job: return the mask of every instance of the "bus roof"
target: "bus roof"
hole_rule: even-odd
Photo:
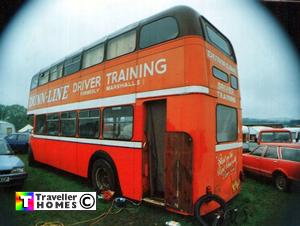
[[[50,69],[52,67],[64,63],[64,61],[75,56],[80,53],[102,43],[104,43],[111,39],[116,37],[119,35],[131,30],[135,29],[139,32],[144,25],[145,25],[166,17],[171,17],[175,18],[179,26],[179,32],[178,37],[189,35],[194,35],[205,36],[202,28],[204,21],[214,27],[215,30],[223,36],[230,45],[232,49],[232,54],[231,59],[236,62],[234,51],[231,43],[227,37],[214,26],[206,19],[193,9],[187,6],[181,6],[176,6],[169,9],[163,11],[147,18],[129,25],[118,30],[108,35],[103,37],[89,45],[86,46],[74,52],[59,60],[47,67],[45,67],[34,75],[33,77]],[[136,50],[139,49],[138,45]],[[200,21],[200,26],[198,25]]]

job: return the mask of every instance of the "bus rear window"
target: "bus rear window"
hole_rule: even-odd
[[[171,17],[168,17],[164,18],[148,24],[142,27],[140,34],[140,48],[144,48],[163,42],[177,37],[179,33],[179,31],[177,23],[175,19]]]
[[[227,73],[226,73],[219,69],[215,67],[212,68],[214,69],[212,69],[214,77],[215,77],[225,82],[228,82],[228,77]]]
[[[207,41],[216,47],[231,58],[232,60],[236,60],[235,59],[232,47],[228,39],[211,24],[204,18],[202,17],[204,25],[204,30],[206,38]]]
[[[300,149],[284,148],[282,148],[282,157],[283,159],[293,161],[300,162]]]
[[[111,139],[124,140],[129,140],[132,138],[133,122],[133,110],[131,106],[119,106],[121,107],[117,107],[105,108],[103,112],[103,138]]]
[[[235,108],[230,107],[222,105],[217,105],[217,142],[224,142],[235,141],[237,138],[237,112]]]
[[[238,88],[238,81],[237,77],[236,77],[232,75],[230,77],[230,83],[232,88],[237,90]]]

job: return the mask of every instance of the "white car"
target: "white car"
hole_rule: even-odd
[[[24,169],[24,164],[23,162],[18,156],[14,155],[12,151],[7,143],[4,139],[0,139],[0,187],[14,186],[18,186],[23,185],[24,182],[27,177],[27,174]]]

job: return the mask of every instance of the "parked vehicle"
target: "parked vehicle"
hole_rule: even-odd
[[[33,126],[29,124],[28,124],[22,128],[17,131],[20,133],[31,133],[33,128]]]
[[[243,152],[249,152],[250,144],[249,145],[250,141],[250,130],[248,126],[244,126],[243,124],[242,128],[243,136]]]
[[[300,127],[289,127],[285,128],[285,129],[289,130],[292,134],[292,136],[293,142],[298,143],[300,142]]]
[[[4,121],[0,121],[0,138],[2,138],[13,133],[15,133],[15,126],[11,123]]]
[[[266,143],[256,147],[254,150],[249,153],[243,153],[243,165],[244,171],[261,175],[268,177],[273,178],[275,185],[278,190],[284,191],[288,190],[291,181],[300,182],[300,144],[278,143]]]
[[[281,143],[292,143],[292,135],[290,131],[286,129],[283,129],[273,128],[271,129],[261,130],[258,135],[258,139],[257,143],[259,144],[264,143],[274,143],[272,142]]]
[[[30,140],[29,163],[39,162],[90,179],[97,192],[115,191],[130,199],[164,206],[168,210],[185,215],[193,215],[204,225],[202,216],[216,210],[219,205],[224,210],[225,204],[240,193],[242,172],[242,123],[239,80],[234,50],[229,40],[215,27],[191,8],[178,6],[145,19],[116,32],[74,54],[36,74],[32,78],[28,103],[28,116],[34,118],[34,130]]]
[[[272,127],[262,126],[251,126],[247,127],[249,128],[249,136],[250,142],[255,143],[257,143],[258,139],[258,134],[259,136],[260,131],[265,130],[273,129]]]
[[[12,150],[17,151],[15,152],[26,153],[28,152],[29,138],[30,133],[16,133],[9,135],[4,138],[10,146]]]
[[[14,155],[10,147],[4,139],[0,139],[0,187],[23,185],[24,182],[27,177],[27,174],[24,169],[24,164],[20,158]]]

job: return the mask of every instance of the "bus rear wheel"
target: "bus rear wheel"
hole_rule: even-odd
[[[194,212],[194,216],[195,214],[196,218],[200,224],[200,225],[204,226],[208,226],[209,224],[204,220],[203,216],[201,216],[200,210],[203,204],[213,202],[215,202],[219,204],[220,212],[225,213],[226,205],[225,201],[223,199],[216,195],[210,194],[208,194],[204,196],[200,198],[199,198],[195,205]],[[214,225],[220,225],[222,225],[218,222],[223,220],[222,219],[218,220],[217,224],[214,221]]]
[[[99,159],[94,162],[92,169],[92,184],[94,188],[97,192],[101,192],[110,190],[112,191],[116,191],[116,179],[114,171],[111,165],[106,160],[102,159]]]

